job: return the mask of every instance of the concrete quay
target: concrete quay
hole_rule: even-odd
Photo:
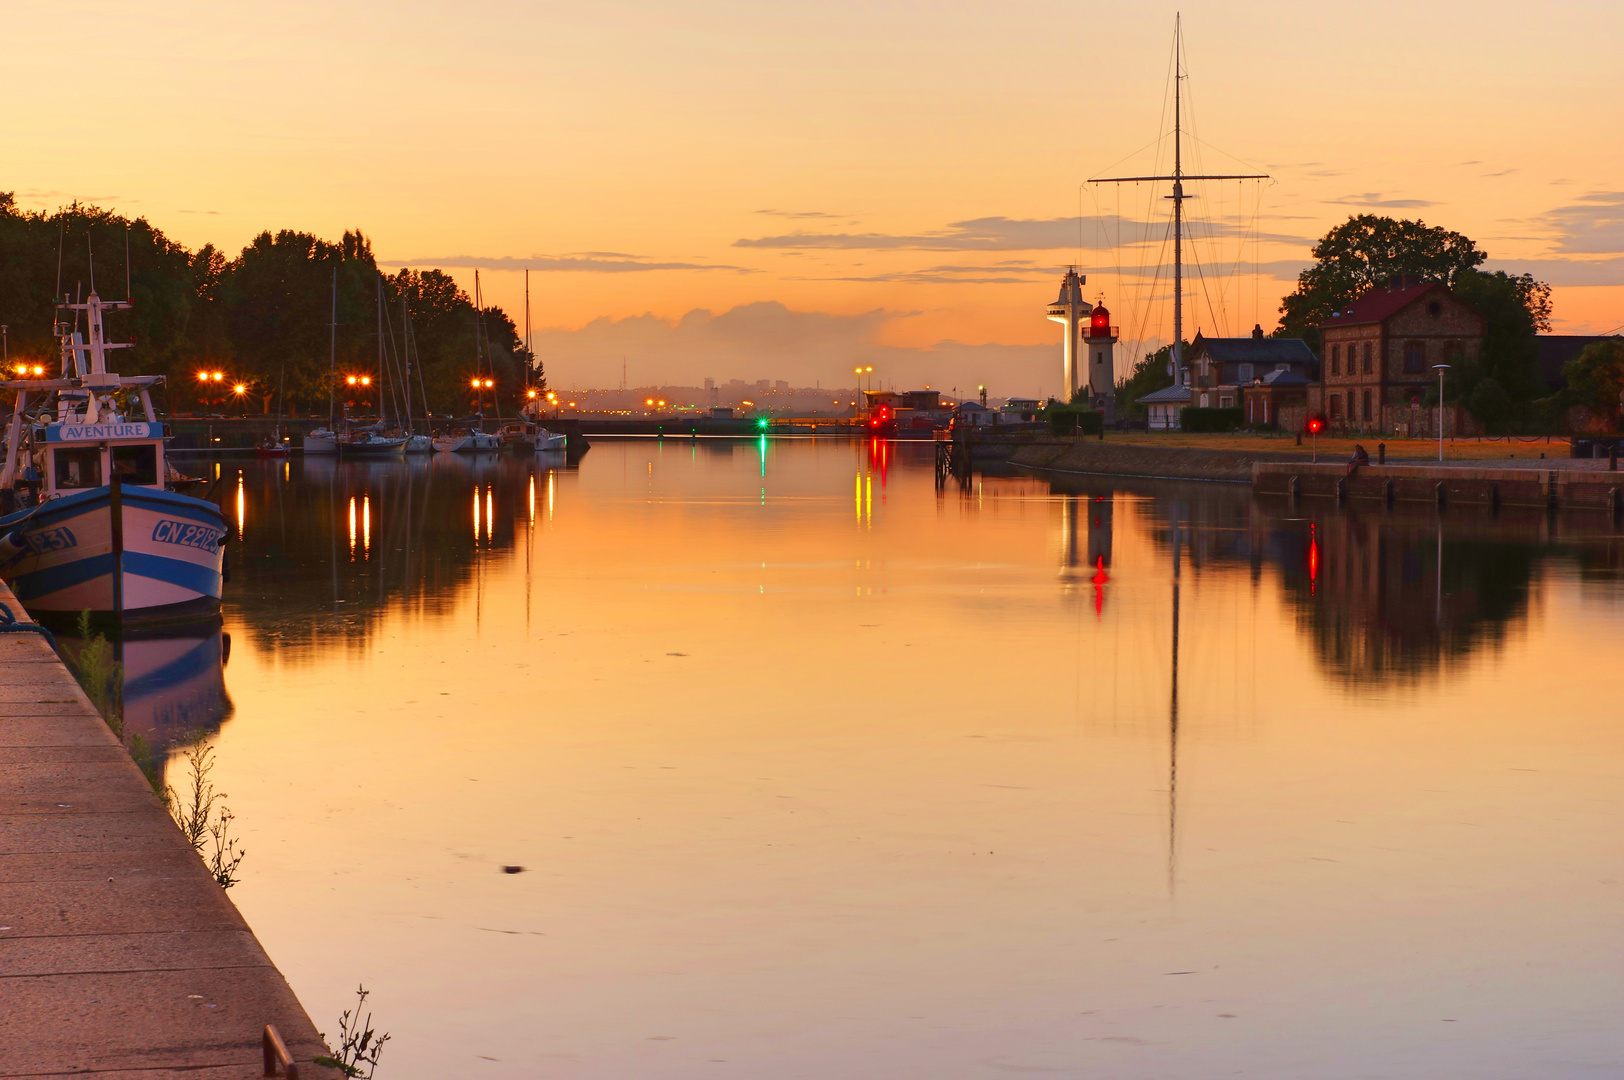
[[[311,1059],[327,1052],[316,1028],[235,907],[212,877],[46,640],[34,634],[0,634],[0,1077],[57,1077],[91,1075],[112,1080],[186,1077],[190,1080],[243,1080],[264,1075],[261,1043],[264,1026],[275,1024],[304,1077],[338,1077],[337,1070],[315,1067]],[[0,599],[19,620],[27,617],[10,590],[0,583]]]
[[[1361,466],[1350,472],[1346,463],[1257,462],[1252,465],[1253,488],[1256,493],[1291,496],[1315,496],[1448,505],[1516,506],[1558,510],[1590,510],[1624,515],[1624,472],[1611,472],[1603,468],[1573,467],[1586,462],[1540,461],[1537,468],[1485,467],[1480,463],[1398,464]]]

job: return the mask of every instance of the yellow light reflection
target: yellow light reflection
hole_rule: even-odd
[[[353,496],[348,500],[348,528],[349,552],[352,562],[355,556],[357,537],[357,525],[356,502]]]
[[[855,476],[855,502],[856,521],[860,528],[863,521],[863,485],[861,472]]]
[[[549,524],[553,521],[554,513],[556,482],[556,473],[549,470],[548,477],[547,500],[547,513]]]
[[[529,477],[528,490],[528,517],[529,523],[533,524],[535,520],[536,499],[534,478],[533,474]]]
[[[239,473],[239,482],[236,494],[237,537],[240,541],[244,536],[245,517],[245,498],[244,477]]]
[[[362,505],[362,539],[363,553],[366,557],[370,557],[370,495],[364,495]]]
[[[494,484],[486,486],[485,521],[485,535],[488,546],[492,538],[494,516],[493,511],[493,498]]]
[[[866,504],[865,508],[867,525],[871,530],[872,526],[873,496],[873,479],[871,474],[866,480]]]
[[[476,484],[473,494],[473,534],[476,544],[480,536],[481,510],[480,501],[480,491]]]

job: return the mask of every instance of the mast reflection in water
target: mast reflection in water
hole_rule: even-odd
[[[998,1071],[1094,1076],[1574,1075],[1624,1054],[1611,1003],[1620,996],[1616,799],[1624,753],[1603,644],[1624,632],[1619,530],[1610,520],[1260,501],[1232,486],[985,474],[936,490],[930,446],[805,439],[601,441],[576,470],[525,457],[245,465],[245,524],[226,605],[233,717],[219,731],[217,782],[258,835],[236,899],[303,1000],[320,1016],[346,1006],[361,973],[398,1040],[397,1080],[434,1077],[966,1076]]]

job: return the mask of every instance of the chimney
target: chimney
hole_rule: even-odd
[[[1261,328],[1260,324],[1255,324],[1251,335],[1253,340],[1261,340],[1264,338],[1264,334]]]

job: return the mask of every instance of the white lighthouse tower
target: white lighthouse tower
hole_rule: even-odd
[[[1081,289],[1087,278],[1073,267],[1068,269],[1062,281],[1059,297],[1047,307],[1047,318],[1066,327],[1063,349],[1063,372],[1061,401],[1069,403],[1076,392],[1082,375],[1079,362],[1082,341],[1084,320],[1090,315],[1093,307],[1083,300]]]

